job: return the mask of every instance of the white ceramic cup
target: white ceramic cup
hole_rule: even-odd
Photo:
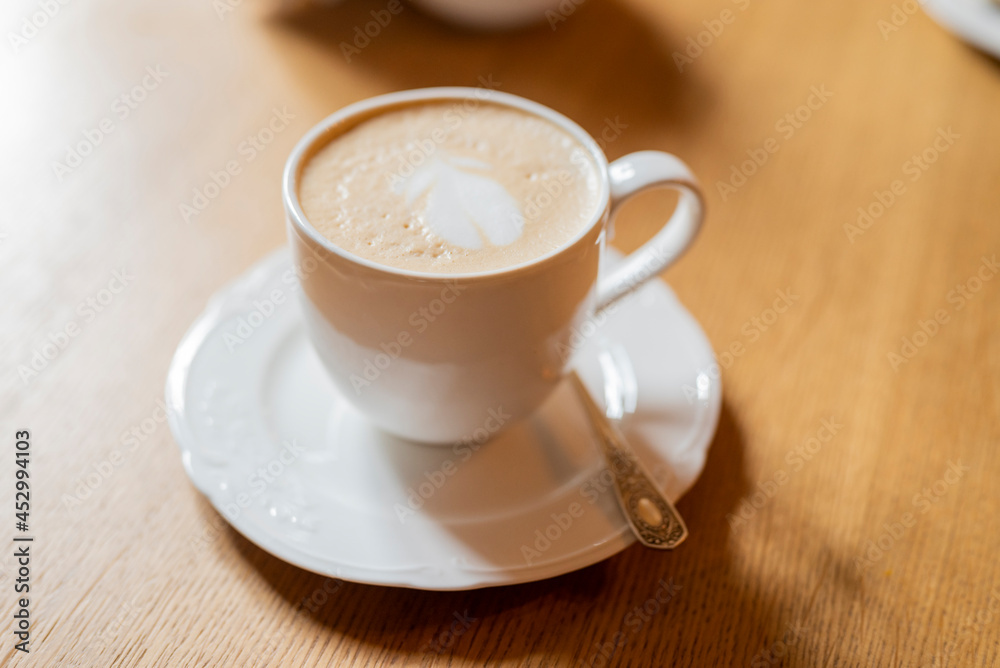
[[[378,427],[403,438],[430,443],[479,442],[537,409],[555,387],[570,364],[573,332],[589,318],[661,272],[687,250],[702,223],[704,207],[697,182],[685,164],[671,154],[655,151],[634,152],[609,164],[594,139],[568,118],[538,103],[494,90],[455,87],[412,90],[383,95],[347,106],[316,125],[293,149],[283,173],[283,194],[290,244],[302,286],[302,303],[307,330],[319,356],[342,395]],[[451,102],[470,110],[483,103],[502,105],[544,118],[568,132],[593,159],[599,172],[599,202],[591,219],[572,240],[556,250],[522,264],[475,273],[437,274],[389,267],[355,256],[331,243],[309,224],[298,201],[298,180],[305,162],[322,146],[361,121],[396,107],[426,102]],[[619,205],[635,193],[659,186],[674,188],[681,193],[674,214],[653,237],[610,272],[603,265],[607,224]]]

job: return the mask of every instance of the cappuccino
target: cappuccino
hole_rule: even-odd
[[[566,245],[594,219],[599,205],[601,171],[587,149],[558,125],[531,113],[488,102],[435,101],[387,109],[332,137],[309,158],[300,175],[299,200],[308,223],[331,242],[351,254],[385,266],[429,273],[469,273],[500,269],[528,262]]]

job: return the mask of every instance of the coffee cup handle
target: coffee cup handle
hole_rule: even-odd
[[[642,151],[629,154],[611,163],[609,169],[611,207],[609,220],[613,219],[619,207],[633,195],[654,187],[669,187],[679,191],[680,197],[673,213],[660,230],[645,244],[625,258],[621,264],[598,282],[596,310],[602,310],[659,274],[681,256],[694,240],[704,218],[704,200],[697,181],[685,163],[673,155],[657,151]]]

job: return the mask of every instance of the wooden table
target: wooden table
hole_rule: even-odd
[[[13,537],[15,431],[31,430],[31,654],[14,650],[14,542],[2,554],[3,664],[16,666],[515,665],[988,666],[1000,661],[1000,289],[996,259],[1000,251],[1000,66],[936,26],[921,12],[897,14],[893,32],[891,2],[589,0],[554,25],[513,34],[475,35],[448,28],[408,7],[347,61],[342,48],[384,0],[307,8],[226,0],[174,2],[50,1],[48,19],[34,0],[4,6],[2,219],[2,495],[6,541]],[[278,183],[284,160],[305,129],[346,103],[391,90],[444,84],[477,85],[481,77],[561,110],[604,139],[611,158],[645,147],[682,155],[703,180],[711,211],[694,251],[664,276],[705,328],[720,357],[725,393],[721,423],[700,480],[678,505],[693,533],[682,549],[664,555],[635,547],[585,570],[535,584],[460,593],[431,593],[336,582],[284,564],[234,533],[189,482],[158,404],[174,347],[211,294],[285,239]],[[618,226],[620,245],[630,249],[646,236],[671,202],[653,193],[629,206]],[[195,214],[183,209],[230,160],[242,169]],[[276,134],[262,133],[276,113],[292,116]],[[793,305],[779,316],[769,310],[783,292]]]

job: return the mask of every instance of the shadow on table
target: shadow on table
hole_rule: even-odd
[[[300,79],[302,89],[331,112],[349,101],[336,89],[345,72],[357,72],[363,79],[380,85],[372,93],[403,89],[449,85],[480,86],[487,82],[499,90],[529,97],[564,113],[607,144],[615,141],[614,155],[645,147],[649,131],[667,132],[688,131],[705,116],[709,93],[700,83],[695,67],[679,71],[671,54],[684,49],[684,39],[657,31],[633,9],[614,0],[584,4],[553,29],[546,23],[526,30],[496,33],[463,31],[421,14],[409,6],[357,52],[353,52],[357,29],[372,21],[371,12],[385,9],[385,0],[354,0],[327,7],[310,5],[292,13],[275,14],[268,19],[274,39],[304,39],[328,56],[330,67],[316,66],[316,57],[300,61],[301,49],[275,48],[275,57],[286,58],[287,77]]]
[[[760,660],[767,664],[797,665],[792,647],[809,629],[808,620],[788,619],[791,602],[779,600],[775,593],[756,589],[747,572],[760,569],[744,563],[732,547],[732,530],[726,518],[754,491],[743,473],[744,446],[739,427],[726,404],[702,476],[677,506],[692,530],[689,540],[675,552],[663,553],[634,546],[602,563],[553,579],[522,585],[458,592],[430,592],[342,582],[300,570],[264,552],[230,529],[228,539],[269,585],[288,602],[289,614],[274,623],[283,627],[279,640],[300,632],[306,619],[326,627],[331,635],[315,639],[317,643],[335,642],[336,636],[348,636],[369,647],[367,656],[421,661],[440,656],[464,657],[480,665],[498,657],[542,659],[555,665],[732,665]],[[857,596],[856,582],[848,572],[823,573],[818,580]],[[281,651],[282,639],[259,651]],[[816,597],[816,590],[795,595]]]

